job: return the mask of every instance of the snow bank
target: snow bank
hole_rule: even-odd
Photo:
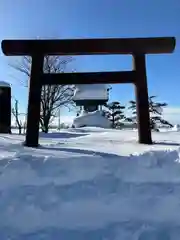
[[[87,100],[92,99],[90,100],[97,99],[104,100],[108,100],[108,95],[107,88],[105,84],[82,84],[80,85],[76,85],[76,89],[74,95],[73,100]]]
[[[178,240],[180,232],[180,207],[179,203],[180,191],[179,187],[180,183],[180,176],[179,151],[150,152],[139,156],[120,157],[115,155],[105,154],[104,155],[85,153],[80,156],[68,153],[64,155],[62,150],[58,158],[44,154],[35,155],[31,152],[25,154],[20,152],[15,154],[10,158],[2,158],[0,164],[0,192],[1,196],[0,201],[0,239],[80,239],[105,239],[160,240]]]
[[[77,128],[87,126],[92,126],[106,128],[110,128],[111,124],[111,123],[106,117],[102,116],[101,110],[100,112],[99,110],[94,112],[84,114],[81,116],[76,117],[73,122],[73,125]]]
[[[41,147],[37,149],[26,148],[20,145],[24,138],[24,136],[0,134],[0,240],[7,240],[47,240],[51,239],[80,240],[101,240],[179,240],[180,232],[180,149],[172,145],[180,141],[179,133],[175,132],[161,133],[153,133],[153,138],[159,143],[152,146],[140,145],[135,142],[136,133],[132,131],[123,131],[106,129],[103,133],[102,128],[86,127],[86,134],[81,134],[80,129],[73,129],[61,133],[42,134],[40,141]],[[125,148],[128,153],[125,157],[121,154]],[[160,146],[165,149],[159,151]]]
[[[114,130],[112,129],[105,129],[101,127],[85,127],[81,128],[70,128],[67,130],[62,129],[61,131],[66,131],[67,133],[67,131],[71,133],[71,132],[76,133],[82,133],[86,134],[85,133],[89,134],[94,133],[105,133],[105,131],[107,132],[111,132]]]
[[[178,124],[176,125],[172,128],[172,131],[175,131],[179,132],[180,130],[180,125]]]

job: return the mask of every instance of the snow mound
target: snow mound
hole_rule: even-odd
[[[107,102],[108,98],[108,93],[106,85],[102,84],[82,84],[80,85],[76,85],[76,89],[74,95],[73,100],[93,100],[95,99],[106,100]]]
[[[52,239],[79,240],[120,240],[179,240],[180,232],[180,153],[179,145],[180,139],[179,132],[156,132],[152,134],[156,144],[150,146],[137,144],[137,133],[131,130],[115,130],[91,127],[85,127],[82,132],[80,128],[67,130],[59,133],[41,134],[40,141],[41,147],[37,149],[27,148],[21,145],[25,136],[0,134],[0,240],[48,240]]]
[[[84,152],[81,156],[74,153],[67,152],[65,155],[59,148],[60,152],[59,158],[45,154],[41,151],[41,155],[36,155],[32,152],[21,152],[17,153],[12,157],[5,157],[0,160],[0,209],[1,213],[0,222],[0,239],[4,240],[9,239],[17,240],[26,239],[31,240],[48,239],[63,239],[70,240],[74,239],[87,240],[96,239],[125,240],[129,239],[136,240],[179,240],[180,230],[180,207],[179,203],[180,191],[180,164],[179,151],[168,151],[150,152],[140,155],[132,155],[127,157],[123,157],[109,154],[102,155],[97,152]]]
[[[105,131],[108,132],[108,131],[111,132],[114,130],[112,129],[107,129],[100,127],[81,127],[79,128],[70,128],[69,127],[68,132],[73,133],[81,133],[85,135],[85,133],[89,134],[94,133],[105,133]],[[65,130],[60,130],[63,131]]]
[[[175,131],[179,132],[180,130],[180,125],[178,124],[176,125],[172,128],[172,131]]]
[[[95,127],[110,128],[111,124],[111,123],[106,117],[102,116],[102,112],[98,110],[90,113],[87,113],[81,116],[76,117],[73,122],[74,127],[78,128],[81,127],[89,126],[90,127]]]

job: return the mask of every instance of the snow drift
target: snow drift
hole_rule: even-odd
[[[98,110],[93,112],[87,113],[82,114],[84,115],[79,116],[74,119],[73,124],[76,128],[87,126],[107,128],[109,128],[111,127],[111,123],[106,117],[102,116],[102,112]]]
[[[158,143],[153,146],[138,145],[135,141],[137,132],[106,129],[85,128],[84,132],[74,129],[58,133],[53,133],[41,136],[39,149],[24,148],[20,143],[24,140],[24,136],[0,134],[0,240],[7,240],[48,240],[52,239],[81,240],[154,240],[179,240],[180,232],[180,152],[179,145],[180,137],[178,132],[158,133],[153,133],[153,139]]]
[[[178,124],[177,125],[173,125],[175,126],[171,129],[174,131],[180,132],[180,125]]]

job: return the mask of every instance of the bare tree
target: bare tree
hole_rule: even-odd
[[[23,124],[21,120],[19,119],[20,115],[21,115],[23,114],[19,113],[19,107],[18,100],[17,99],[13,99],[15,100],[14,107],[12,109],[12,113],[15,119],[15,121],[19,131],[19,134],[23,133],[22,132]]]
[[[74,93],[75,87],[74,85],[44,85],[43,87],[42,85],[41,100],[40,125],[43,132],[47,133],[51,124],[56,116],[57,116],[58,109],[63,106],[64,107],[68,107],[68,106],[73,104],[72,98]],[[49,56],[45,56],[44,59],[44,73],[61,73],[65,72],[67,65],[73,60],[72,57]],[[31,65],[32,59],[27,56],[23,56],[20,62],[17,62],[11,65],[14,69],[26,75],[27,78],[25,82],[23,82],[25,87],[28,87],[29,77],[30,79]]]

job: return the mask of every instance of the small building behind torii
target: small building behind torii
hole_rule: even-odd
[[[107,84],[78,84],[80,85],[76,85],[76,89],[74,94],[73,101],[75,102],[76,106],[78,106],[80,107],[80,111],[91,112],[98,110],[101,110],[103,105],[104,105],[108,102],[109,98],[109,93]]]

